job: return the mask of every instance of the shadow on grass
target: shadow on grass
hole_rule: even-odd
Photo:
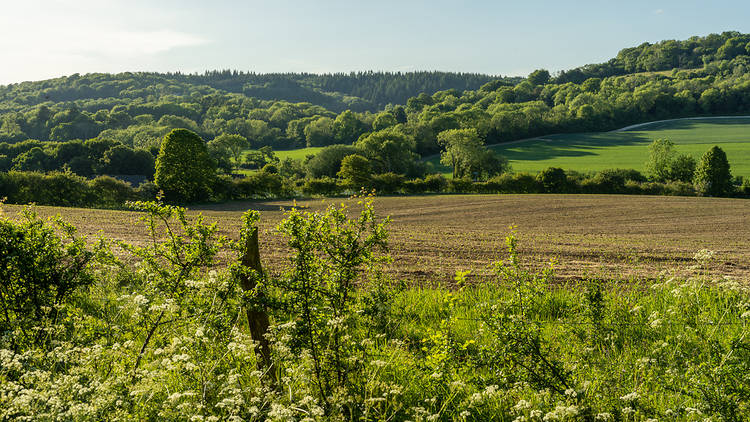
[[[580,157],[596,155],[598,150],[614,147],[625,146],[647,146],[656,139],[668,136],[659,132],[668,130],[703,131],[710,131],[711,127],[722,126],[748,126],[750,119],[739,117],[735,118],[696,120],[681,120],[656,123],[629,131],[617,132],[612,132],[561,134],[542,136],[538,139],[520,143],[493,145],[491,149],[513,161],[539,161],[565,157]],[[747,142],[743,139],[735,141],[730,140],[733,135],[727,134],[728,139],[721,142]],[[707,141],[707,143],[714,143],[717,141]]]
[[[713,119],[677,120],[655,123],[622,132],[622,133],[648,131],[659,130],[696,130],[701,128],[706,125],[717,126],[747,125],[750,124],[750,118],[736,117],[727,117],[729,118]]]
[[[564,157],[579,157],[596,155],[596,150],[622,146],[637,145],[648,145],[653,141],[653,137],[642,133],[622,132],[620,133],[589,133],[554,135],[536,140],[510,145],[497,145],[490,147],[495,151],[511,160],[526,161],[538,161]]]

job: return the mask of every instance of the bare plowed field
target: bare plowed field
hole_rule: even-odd
[[[651,280],[666,272],[688,275],[703,271],[715,276],[729,276],[745,282],[750,282],[750,201],[738,199],[589,195],[447,195],[415,197],[386,197],[376,199],[376,210],[381,216],[391,215],[390,252],[394,259],[389,271],[392,276],[414,282],[450,282],[456,270],[471,270],[474,277],[489,273],[488,264],[505,256],[504,240],[511,225],[515,226],[522,259],[530,265],[539,266],[554,258],[560,279],[574,280],[588,276],[599,276]],[[274,227],[285,215],[281,208],[291,208],[293,201],[267,201],[213,205],[194,210],[219,223],[223,234],[235,238],[242,211],[250,208],[260,210],[262,215],[261,244],[265,265],[274,272],[284,264],[286,253],[284,240],[274,233]],[[146,229],[138,221],[138,214],[132,212],[48,207],[37,207],[40,215],[59,214],[86,235],[101,231],[106,237],[136,243],[145,241]],[[296,202],[301,209],[320,210],[331,204],[350,201],[330,199]],[[715,251],[714,258],[698,270],[693,255],[700,249]],[[5,215],[13,215],[20,207],[4,205]]]

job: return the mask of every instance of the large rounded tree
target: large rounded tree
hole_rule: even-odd
[[[209,154],[206,144],[198,135],[191,131],[184,129],[173,129],[162,141],[155,167],[155,182],[158,188],[162,190],[167,200],[181,202],[193,202],[207,199],[210,194],[210,186],[215,177],[216,169],[216,164]]]
[[[733,189],[730,168],[725,152],[719,146],[714,146],[702,156],[698,165],[695,171],[694,184],[697,191],[700,195],[711,196],[727,196],[732,193]]]

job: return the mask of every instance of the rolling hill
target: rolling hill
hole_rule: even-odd
[[[550,135],[532,139],[489,146],[492,150],[508,158],[514,171],[538,172],[548,167],[555,167],[582,172],[596,171],[613,168],[631,168],[642,171],[648,155],[648,145],[656,139],[665,138],[674,142],[678,152],[689,154],[697,158],[714,145],[720,146],[727,154],[732,170],[732,175],[750,177],[750,117],[734,117],[732,118],[720,118],[682,119],[657,122],[645,125],[633,130]],[[432,156],[425,160],[450,177],[449,169],[439,164],[439,156]]]

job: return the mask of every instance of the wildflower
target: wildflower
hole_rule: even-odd
[[[628,402],[632,402],[640,398],[640,395],[636,392],[632,392],[630,393],[625,395],[619,398],[622,400]]]
[[[697,415],[702,415],[702,412],[698,409],[696,408],[686,407],[685,410],[689,416],[694,414]]]
[[[514,407],[514,409],[521,411],[522,410],[527,409],[531,407],[531,405],[528,401],[521,399]]]
[[[694,254],[693,259],[698,262],[701,263],[705,263],[710,260],[714,258],[715,255],[715,251],[713,251],[706,249],[701,249]]]
[[[465,383],[459,380],[458,380],[451,382],[451,387],[455,389],[460,389],[465,387]]]

